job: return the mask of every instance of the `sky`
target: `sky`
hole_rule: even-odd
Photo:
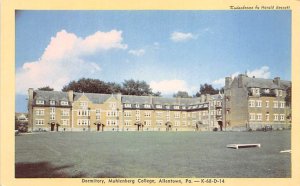
[[[193,96],[199,89],[201,84],[208,83],[217,88],[224,86],[224,78],[228,76],[234,77],[241,73],[246,73],[250,76],[265,78],[280,77],[285,80],[291,80],[291,11],[285,11],[157,11],[36,11],[16,11],[16,102],[16,112],[27,112],[27,89],[49,86],[59,91],[72,80],[77,80],[81,78],[94,78],[109,82],[121,83],[129,79],[146,81],[154,91],[161,91],[163,96],[170,96],[179,91],[186,91]]]

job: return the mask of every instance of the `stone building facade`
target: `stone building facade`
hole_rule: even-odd
[[[256,129],[268,126],[275,128],[288,128],[291,124],[291,120],[290,116],[291,110],[290,105],[286,103],[287,89],[291,87],[291,82],[282,80],[278,77],[271,79],[266,79],[251,77],[241,74],[235,78],[227,77],[225,78],[224,97],[224,123],[227,130],[233,130]]]
[[[207,95],[196,98],[168,98],[149,96],[138,96],[114,94],[79,93],[71,91],[67,92],[51,91],[44,91],[29,89],[29,99],[28,103],[29,113],[29,126],[32,131],[199,131],[212,130],[219,127],[220,121],[222,124],[222,105],[223,95]]]

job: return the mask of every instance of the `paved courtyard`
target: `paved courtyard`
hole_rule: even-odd
[[[51,132],[21,135],[16,137],[16,154],[15,158],[16,162],[16,177],[127,177],[223,177],[238,178],[245,177],[249,178],[254,177],[291,177],[291,153],[280,153],[281,150],[286,150],[291,149],[291,131],[284,131],[252,132],[99,132],[101,133],[93,132]],[[262,148],[245,148],[237,150],[226,148],[226,145],[233,143],[260,143]]]

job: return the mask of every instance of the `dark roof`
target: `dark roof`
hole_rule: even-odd
[[[68,100],[68,96],[66,92],[56,91],[46,91],[36,90],[34,96],[34,100],[38,99],[42,99],[46,101],[52,100],[59,101],[64,100]]]
[[[244,86],[250,88],[250,87],[257,88],[261,88],[278,89],[285,89],[291,86],[291,81],[279,80],[279,85],[276,84],[274,79],[269,79],[257,78],[253,78],[245,76],[243,76],[243,82]]]

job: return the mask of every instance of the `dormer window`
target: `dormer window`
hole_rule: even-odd
[[[145,108],[151,108],[149,104],[145,104],[144,107]]]
[[[125,104],[125,106],[124,104],[125,108],[131,108],[131,104]]]
[[[44,105],[45,101],[43,100],[39,100],[41,99],[37,100],[36,99],[36,104],[40,105]]]
[[[139,108],[140,107],[139,104],[134,105],[137,107],[135,108]]]
[[[278,90],[278,95],[281,96],[282,96],[282,90]]]
[[[156,108],[162,108],[162,105],[156,105]]]
[[[55,100],[50,100],[50,105],[55,105]]]
[[[68,105],[68,101],[61,101],[61,105]]]
[[[265,93],[269,94],[270,93],[270,89],[265,89],[264,92]]]
[[[81,101],[80,103],[80,107],[83,108],[87,108],[88,104],[89,103],[85,101]]]
[[[176,105],[175,104],[174,109],[179,109],[179,107],[180,106]]]
[[[260,89],[258,88],[252,88],[252,91],[253,95],[259,95],[260,93]]]
[[[170,106],[168,105],[164,106],[167,108],[165,109],[170,109]]]

